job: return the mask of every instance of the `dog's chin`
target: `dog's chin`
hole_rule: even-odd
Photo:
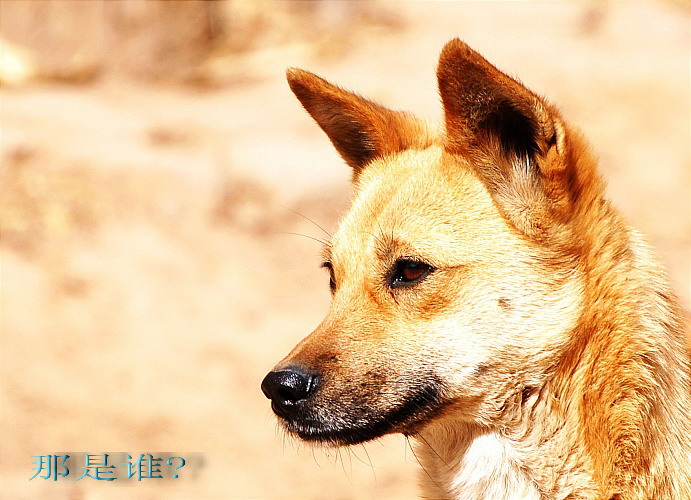
[[[285,426],[288,431],[298,437],[305,442],[330,446],[345,446],[357,444],[372,440],[391,432],[396,432],[392,429],[387,429],[369,425],[338,428],[320,422],[304,423],[287,422]]]
[[[425,387],[407,399],[401,404],[385,412],[364,414],[361,408],[339,412],[338,417],[330,418],[316,418],[296,416],[292,418],[281,418],[284,428],[290,433],[307,442],[336,446],[344,446],[357,444],[372,440],[391,433],[415,434],[418,430],[440,414],[445,405],[440,399],[438,387],[431,385]],[[305,413],[312,414],[307,407]]]

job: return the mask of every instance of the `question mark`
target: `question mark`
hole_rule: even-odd
[[[186,463],[184,458],[180,457],[172,457],[168,459],[166,463],[169,465],[172,465],[172,460],[177,458],[181,460],[181,464],[177,466],[174,470],[174,472],[183,467]],[[180,477],[176,473],[171,477],[176,478]]]

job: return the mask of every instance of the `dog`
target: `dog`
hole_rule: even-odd
[[[563,119],[557,108],[490,64],[457,38],[443,48],[436,73],[444,112],[444,128],[439,130],[407,113],[393,111],[338,87],[307,71],[291,68],[286,74],[291,89],[352,169],[356,196],[323,255],[334,300],[324,321],[266,376],[261,385],[284,429],[305,441],[333,445],[349,445],[400,432],[416,439],[424,497],[476,499],[691,499],[691,355],[678,305],[665,276],[639,233],[629,227],[607,199],[594,157],[581,134]]]

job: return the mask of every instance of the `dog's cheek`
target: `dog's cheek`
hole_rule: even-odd
[[[475,395],[474,384],[468,383],[479,374],[485,374],[494,367],[493,359],[496,353],[494,347],[487,337],[479,334],[471,328],[464,327],[467,321],[466,315],[457,314],[449,318],[432,322],[426,335],[425,362],[430,370],[440,375],[454,396],[467,395]]]
[[[497,307],[502,313],[494,316],[489,328],[501,329],[504,335],[498,343],[498,355],[521,362],[524,372],[532,372],[536,375],[544,372],[564,350],[570,339],[572,331],[576,328],[582,311],[584,296],[582,278],[577,272],[561,276],[558,270],[541,270],[533,267],[518,273],[507,283],[499,293],[500,297],[496,299]]]
[[[526,264],[508,262],[502,266],[503,272],[482,269],[466,274],[464,286],[458,291],[454,310],[445,312],[427,323],[425,335],[417,337],[425,340],[424,347],[430,368],[440,375],[446,387],[450,398],[467,401],[481,399],[500,401],[524,385],[539,383],[564,350],[581,313],[582,299],[581,279],[577,274],[556,278],[554,273],[537,269],[526,259]]]

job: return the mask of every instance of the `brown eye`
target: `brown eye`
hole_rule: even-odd
[[[396,263],[390,278],[389,283],[391,288],[397,288],[415,285],[427,276],[433,269],[431,266],[422,262],[410,260],[399,260]]]

